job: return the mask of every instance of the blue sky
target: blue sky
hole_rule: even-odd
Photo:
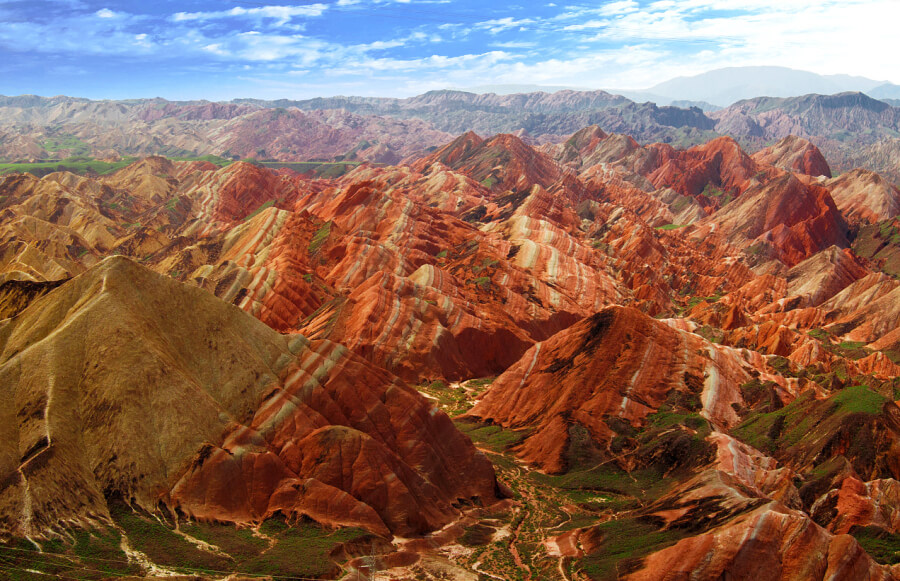
[[[826,74],[845,73],[900,83],[900,61],[896,57],[895,29],[900,11],[898,0],[620,0],[608,2],[524,2],[505,4],[476,0],[327,0],[287,3],[274,1],[206,0],[125,2],[114,0],[0,0],[0,94],[67,95],[117,99],[161,96],[169,99],[300,98],[335,95],[408,96],[439,88],[505,84],[563,85],[590,88],[642,89],[676,76],[695,74],[723,66],[780,65]]]

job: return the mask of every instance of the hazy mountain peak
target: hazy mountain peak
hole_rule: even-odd
[[[843,75],[821,75],[811,72],[776,66],[748,66],[717,69],[693,76],[677,77],[646,89],[646,92],[674,99],[705,101],[723,107],[740,100],[763,96],[774,97],[793,97],[812,93],[831,94],[849,91],[869,91],[885,83],[859,76]]]

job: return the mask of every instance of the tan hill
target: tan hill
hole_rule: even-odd
[[[497,497],[491,465],[454,428],[449,419],[411,389],[333,343],[281,335],[202,290],[184,285],[120,257],[110,259],[37,299],[15,317],[1,322],[0,376],[6,399],[18,403],[3,410],[2,469],[5,486],[0,504],[0,521],[6,534],[41,536],[66,523],[85,526],[109,522],[108,499],[117,496],[152,513],[162,506],[205,520],[259,521],[279,511],[286,515],[306,515],[329,525],[358,525],[380,534],[419,534],[444,525],[458,516],[457,502],[491,503]]]

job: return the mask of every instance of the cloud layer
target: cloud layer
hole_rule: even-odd
[[[900,83],[900,69],[894,54],[893,29],[900,6],[895,0],[657,0],[556,5],[552,2],[535,6],[494,6],[472,0],[333,0],[297,5],[202,0],[138,4],[76,0],[43,0],[28,2],[0,1],[0,71],[7,80],[3,93],[65,93],[114,98],[161,95],[172,98],[299,97],[344,93],[405,96],[431,89],[492,84],[537,84],[605,88],[645,88],[675,76],[695,74],[724,66],[781,65],[825,74],[848,73]]]

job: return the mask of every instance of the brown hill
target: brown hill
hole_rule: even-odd
[[[258,521],[276,512],[309,516],[329,525],[360,525],[380,534],[417,534],[442,526],[457,516],[457,503],[491,503],[496,495],[491,466],[453,426],[447,417],[389,374],[349,354],[342,346],[326,341],[310,342],[300,335],[283,336],[204,291],[175,282],[121,257],[107,259],[95,268],[40,297],[12,319],[1,322],[0,384],[6,400],[17,404],[3,409],[0,467],[6,485],[0,497],[0,521],[6,534],[37,536],[62,526],[108,522],[107,497],[118,496],[151,512],[164,505],[198,518],[241,522]]]

